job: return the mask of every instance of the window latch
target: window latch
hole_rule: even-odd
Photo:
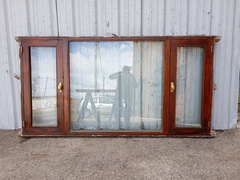
[[[25,127],[26,127],[26,121],[22,121],[22,126]]]
[[[174,92],[175,91],[175,87],[174,82],[171,82],[171,92]]]

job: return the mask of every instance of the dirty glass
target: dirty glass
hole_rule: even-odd
[[[32,100],[32,127],[57,127],[57,120],[56,97],[56,47],[30,47],[31,65],[31,78]]]
[[[103,42],[69,42],[70,50],[70,122],[71,131],[94,130],[151,130],[162,131],[162,102],[163,80],[163,55],[164,43],[157,41],[152,42],[148,41],[135,42],[129,41]]]
[[[176,99],[176,119],[175,121],[176,127],[201,127],[201,113],[202,93],[203,71],[203,63],[204,47],[179,47],[177,50],[177,76]]]

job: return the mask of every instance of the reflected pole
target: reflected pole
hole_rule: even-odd
[[[48,81],[48,77],[47,75],[45,87],[44,96],[45,98],[47,86]]]
[[[105,83],[105,76],[103,76],[103,97],[104,95]]]
[[[95,60],[94,69],[95,83],[95,89],[96,90],[97,90],[97,42],[95,42]],[[95,92],[95,96],[98,94]]]

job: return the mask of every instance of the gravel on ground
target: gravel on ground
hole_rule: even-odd
[[[217,136],[214,138],[78,138],[29,138],[27,139],[16,136],[19,130],[0,130],[0,179],[4,180],[7,179],[32,179],[36,180],[41,179],[47,180],[54,179],[64,180],[78,179],[92,179],[96,180],[115,179],[189,179],[240,179],[240,125],[238,122],[238,128],[229,130],[217,131]]]

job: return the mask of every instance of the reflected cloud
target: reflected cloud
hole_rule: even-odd
[[[109,79],[109,75],[117,71],[121,71],[121,68],[125,65],[132,66],[133,54],[133,42],[96,42],[98,43],[92,42],[70,42],[70,85],[73,89],[73,87],[83,87],[86,89],[95,89],[95,81],[97,81],[97,88],[104,89],[102,88],[109,89],[116,89],[116,82]],[[76,95],[73,91],[72,94],[74,96]]]

